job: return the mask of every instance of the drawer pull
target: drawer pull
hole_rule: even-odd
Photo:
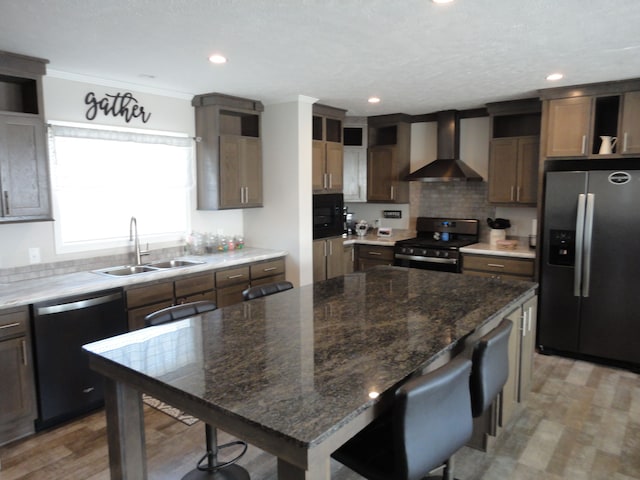
[[[25,339],[21,340],[21,346],[23,361],[23,365],[26,366],[28,366],[26,341],[24,340]]]
[[[368,254],[371,255],[379,256],[383,254],[380,252],[369,251]]]
[[[16,322],[14,323],[8,324],[0,326],[0,329],[4,329],[16,327],[20,326],[20,323]]]
[[[266,272],[272,271],[277,269],[277,267],[270,267],[268,268],[264,268],[263,271]]]
[[[498,264],[491,263],[487,264],[488,266],[489,267],[504,268],[505,266],[501,264]]]
[[[243,274],[237,274],[235,275],[227,276],[227,279],[232,279],[241,278],[245,275]]]

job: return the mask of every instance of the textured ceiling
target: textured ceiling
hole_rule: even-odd
[[[348,109],[348,115],[372,115],[390,113],[422,114],[450,108],[461,109],[480,107],[487,103],[532,96],[540,88],[640,77],[640,0],[459,0],[441,7],[424,0],[0,0],[0,50],[46,58],[53,75],[87,76],[187,96],[214,91],[261,100],[266,104],[292,100],[300,95],[318,98],[319,102]],[[206,58],[218,50],[230,59],[225,66],[212,66]],[[551,85],[544,78],[553,71],[562,71],[566,78]],[[380,105],[368,105],[366,99],[373,94],[382,98]]]

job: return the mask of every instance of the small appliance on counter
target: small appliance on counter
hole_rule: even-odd
[[[362,220],[356,224],[355,227],[356,232],[358,236],[362,237],[366,235],[368,230],[368,224],[366,221]]]
[[[348,235],[355,235],[356,233],[355,227],[356,223],[353,217],[353,213],[348,211],[348,207],[344,207],[343,213],[345,226],[344,233]]]
[[[487,218],[487,223],[490,228],[490,245],[497,246],[498,242],[506,240],[506,229],[511,227],[510,221],[507,219],[498,218],[494,219],[490,218]]]

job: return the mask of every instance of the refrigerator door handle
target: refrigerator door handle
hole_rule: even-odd
[[[595,195],[591,193],[587,194],[585,222],[584,245],[583,273],[582,284],[582,297],[589,297],[590,281],[591,263],[592,240],[594,211],[595,201]]]
[[[574,296],[578,297],[581,296],[582,266],[583,256],[583,243],[585,222],[586,194],[579,194],[578,198],[576,224],[575,250],[574,273]]]

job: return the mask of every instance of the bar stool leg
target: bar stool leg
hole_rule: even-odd
[[[246,469],[234,463],[238,459],[246,452],[246,443],[238,441],[231,442],[221,446],[217,445],[217,430],[208,424],[205,424],[206,450],[205,454],[198,463],[196,468],[185,475],[181,480],[250,480],[250,476]],[[219,463],[218,458],[219,449],[233,445],[244,445],[244,450],[237,457],[230,461]]]

